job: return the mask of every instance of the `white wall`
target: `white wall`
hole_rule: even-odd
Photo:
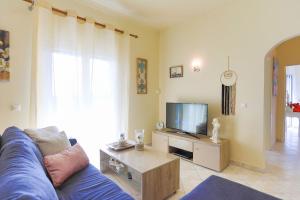
[[[298,65],[299,66],[294,66],[296,67],[295,71],[295,75],[294,90],[294,102],[300,103],[300,66]]]
[[[263,126],[266,122],[265,107],[271,105],[265,105],[265,97],[270,98],[270,92],[265,93],[264,83],[265,79],[265,57],[272,47],[284,40],[300,34],[300,11],[300,2],[296,0],[283,1],[279,0],[237,0],[232,3],[218,9],[206,15],[164,30],[161,34],[160,39],[160,86],[162,93],[160,97],[160,119],[165,120],[165,102],[170,101],[192,101],[209,103],[209,118],[220,117],[221,92],[220,75],[226,68],[227,56],[231,56],[233,69],[238,73],[239,79],[237,85],[237,112],[234,117],[221,117],[223,137],[230,138],[231,148],[231,160],[258,168],[265,168],[265,162],[264,152],[265,146],[264,140],[267,129]],[[184,63],[185,69],[184,79],[168,79],[168,67]],[[200,73],[194,73],[189,69],[193,57],[201,57],[204,61],[204,65]],[[241,103],[246,103],[248,107],[242,108]]]
[[[293,93],[293,98],[292,102],[295,103],[299,102],[300,104],[300,66],[298,65],[294,65],[296,66],[287,66],[286,70],[286,74],[288,75],[292,75],[293,79],[293,87],[292,85]]]
[[[129,21],[110,12],[100,11],[92,7],[88,7],[76,0],[48,0],[52,5],[61,9],[70,9],[75,11],[81,16],[87,16],[92,17],[100,22],[114,25],[119,28],[139,35],[139,39],[131,39],[131,78],[129,118],[129,136],[132,137],[133,130],[139,128],[143,128],[147,131],[145,138],[147,143],[151,141],[151,133],[158,118],[158,96],[155,92],[158,87],[158,32],[135,22]],[[0,102],[0,132],[2,133],[5,128],[12,125],[16,125],[22,128],[28,127],[30,115],[30,95],[31,69],[33,34],[33,14],[27,10],[28,4],[20,0],[0,0],[0,29],[2,29],[10,31],[11,37],[10,41],[11,47],[10,51],[11,61],[11,81],[4,83],[0,82],[0,89],[1,93]],[[136,95],[135,82],[136,58],[140,57],[148,59],[148,95]],[[10,105],[17,103],[22,105],[22,111],[14,113],[10,111]]]

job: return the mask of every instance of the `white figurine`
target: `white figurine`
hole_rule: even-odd
[[[213,128],[212,133],[212,137],[210,138],[214,143],[218,143],[219,141],[219,134],[220,124],[218,119],[216,118],[214,118],[212,122]]]

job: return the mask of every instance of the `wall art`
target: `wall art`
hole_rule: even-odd
[[[147,94],[147,60],[142,58],[137,58],[137,74],[136,78],[137,84],[137,94]]]
[[[9,32],[7,31],[0,30],[0,81],[9,81],[10,77],[10,73],[9,69],[10,65],[9,60],[10,62],[9,51]]]

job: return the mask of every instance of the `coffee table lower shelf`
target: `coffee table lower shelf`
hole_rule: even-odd
[[[170,155],[172,159],[169,159],[169,155],[166,162],[162,162],[162,164],[157,166],[155,164],[150,170],[144,171],[139,171],[135,166],[131,166],[125,161],[132,156],[136,156],[139,152],[138,153],[134,150],[126,150],[126,152],[115,152],[111,150],[104,148],[100,148],[100,168],[101,172],[110,177],[118,182],[119,186],[127,192],[134,196],[135,199],[142,200],[161,200],[166,198],[170,196],[174,193],[179,189],[179,168],[180,163],[179,158]],[[120,172],[116,172],[109,164],[109,160],[112,158],[123,164],[124,168]],[[151,149],[144,150],[150,152],[140,153],[143,157],[142,157],[141,162],[143,162],[143,159],[149,160],[155,158],[154,153]],[[123,156],[126,159],[122,161]],[[131,178],[128,178],[128,172]],[[134,165],[134,161],[130,163]]]
[[[129,180],[124,176],[121,176],[115,172],[109,169],[110,170],[105,171],[104,175],[116,182],[118,186],[122,188],[124,191],[131,195],[134,199],[139,200],[143,199],[142,198],[140,190],[140,186],[135,184],[135,183]]]

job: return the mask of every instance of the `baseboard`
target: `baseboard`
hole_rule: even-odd
[[[261,168],[253,166],[243,163],[235,161],[232,161],[231,159],[230,164],[245,168],[246,169],[251,170],[256,172],[265,173],[267,172],[267,169],[265,168]]]

